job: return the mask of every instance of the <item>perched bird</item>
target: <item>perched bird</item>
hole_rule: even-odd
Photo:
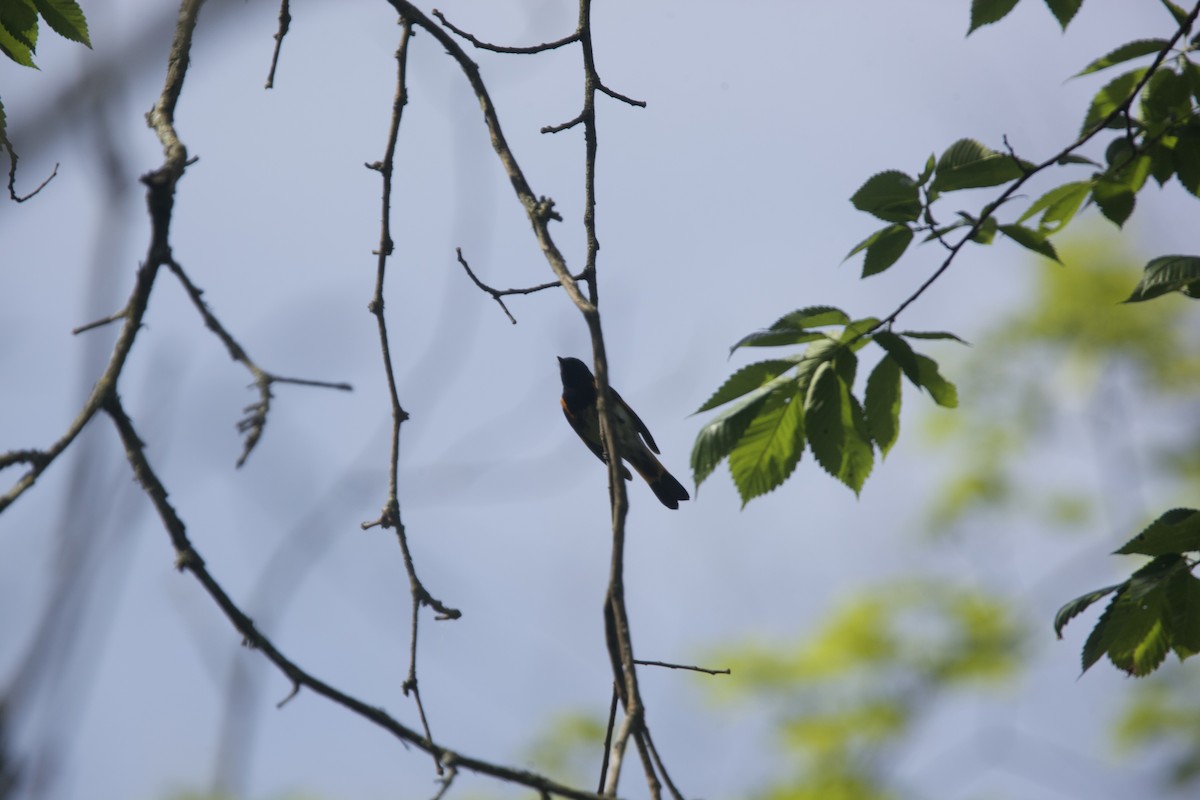
[[[611,385],[609,392],[612,403],[610,417],[622,459],[630,464],[648,484],[660,501],[670,509],[677,509],[679,502],[690,499],[688,492],[666,469],[655,456],[659,451],[647,427]],[[563,388],[561,403],[566,419],[582,440],[601,461],[606,461],[597,412],[597,392],[594,377],[586,365],[579,359],[558,357]],[[621,465],[621,474],[626,481],[632,479],[628,469]]]

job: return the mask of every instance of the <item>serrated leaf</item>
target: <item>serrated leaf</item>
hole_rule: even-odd
[[[926,389],[938,405],[948,408],[956,408],[958,403],[956,386],[940,374],[937,363],[933,359],[921,354],[914,354],[918,364],[920,382],[919,385]]]
[[[767,329],[754,332],[742,338],[730,348],[731,353],[742,347],[751,346],[761,347],[790,345],[814,341],[824,338],[824,334],[809,329],[845,324],[849,321],[849,316],[839,309],[828,306],[812,306],[799,309],[780,318]]]
[[[31,52],[36,52],[38,32],[38,13],[31,0],[0,0],[0,27],[20,44],[27,48]]]
[[[931,189],[940,192],[996,186],[1021,177],[1026,168],[1033,168],[1032,164],[1019,163],[1010,155],[992,150],[975,140],[965,138],[957,141],[946,150],[938,161]]]
[[[729,468],[744,507],[752,499],[767,493],[778,487],[790,476],[799,460],[804,446],[804,420],[803,413],[805,393],[799,390],[790,398],[768,402],[753,419],[729,455]]]
[[[856,208],[871,214],[887,222],[899,223],[915,221],[919,218],[922,209],[917,183],[904,172],[897,170],[890,170],[875,174],[866,181],[850,199]]]
[[[1046,0],[1046,3],[1064,31],[1067,27],[1078,11],[1082,4],[1083,0]]]
[[[91,48],[87,22],[82,10],[74,0],[33,0],[37,10],[55,32],[67,39],[82,43]]]
[[[1078,181],[1061,185],[1048,191],[1035,201],[1017,221],[1023,222],[1041,213],[1039,229],[1047,233],[1057,232],[1067,225],[1075,215],[1090,192],[1093,184],[1089,181]]]
[[[840,388],[841,396],[842,426],[845,437],[841,469],[837,477],[858,496],[874,466],[874,453],[865,415],[862,408],[846,383],[841,383]]]
[[[1186,561],[1178,555],[1159,556],[1133,574],[1123,591],[1119,591],[1100,621],[1107,622],[1108,631],[1106,639],[1108,657],[1115,666],[1132,675],[1141,677],[1155,670],[1162,662],[1170,647],[1170,615],[1167,600],[1167,587],[1181,571],[1186,571]]]
[[[1115,78],[1099,90],[1092,100],[1081,129],[1081,133],[1086,134],[1128,102],[1135,89],[1147,72],[1146,68],[1138,68]]]
[[[38,69],[32,58],[32,49],[13,35],[0,22],[0,51],[16,63],[31,68]]]
[[[1118,47],[1101,57],[1088,64],[1084,69],[1077,73],[1072,77],[1078,77],[1096,72],[1121,63],[1140,57],[1156,53],[1168,45],[1168,41],[1164,39],[1144,39],[1129,42]]]
[[[995,217],[989,215],[970,236],[971,240],[984,245],[990,245],[994,239],[998,229],[998,223]],[[971,223],[974,224],[974,219]]]
[[[1094,185],[1091,196],[1103,215],[1121,228],[1131,215],[1136,203],[1135,193],[1130,187],[1124,184],[1106,180],[1100,180]]]
[[[1171,152],[1173,168],[1180,182],[1188,191],[1194,195],[1200,196],[1200,137],[1194,136],[1180,136],[1175,146]]]
[[[898,439],[899,429],[899,417],[901,406],[901,371],[895,359],[889,356],[884,356],[872,371],[867,380],[864,399],[867,424],[871,438],[879,448],[881,456],[885,457]]]
[[[896,334],[888,331],[879,331],[873,337],[874,341],[884,349],[886,353],[894,359],[905,375],[916,387],[921,388],[920,367],[916,355],[911,346]]]
[[[1058,257],[1055,249],[1044,233],[1016,224],[999,226],[999,231],[1022,246],[1039,254],[1060,263],[1062,262]]]
[[[914,234],[908,226],[896,223],[880,230],[873,235],[874,240],[868,244],[861,277],[865,278],[883,272],[899,260],[912,241]]]
[[[1173,576],[1167,586],[1167,614],[1172,648],[1181,661],[1200,652],[1200,580],[1187,571],[1180,571]]]
[[[1190,552],[1200,552],[1200,511],[1184,508],[1176,508],[1166,512],[1114,553],[1123,555],[1138,554],[1150,556],[1157,556]]]
[[[1148,300],[1174,291],[1191,292],[1190,297],[1200,295],[1200,258],[1193,256],[1174,255],[1155,258],[1147,263],[1143,270],[1143,276],[1129,297],[1124,302],[1128,303]]]
[[[761,387],[794,367],[799,358],[762,361],[742,367],[726,380],[724,384],[694,413],[701,413],[725,404]]]
[[[1102,588],[1082,595],[1063,605],[1056,614],[1054,620],[1054,630],[1057,638],[1062,640],[1062,631],[1069,622],[1097,601],[1126,585],[1122,583]],[[1090,664],[1084,666],[1085,671]]]
[[[1142,107],[1148,125],[1158,121],[1172,121],[1190,116],[1190,84],[1186,77],[1167,67],[1159,67],[1148,81],[1142,96]]]
[[[733,449],[751,422],[768,399],[770,393],[763,386],[763,391],[756,392],[722,413],[702,427],[698,433],[690,458],[694,481],[697,488],[711,474],[716,467]]]
[[[997,22],[1006,16],[1016,5],[1019,0],[972,0],[970,15],[970,24],[968,35],[980,27]]]
[[[806,434],[810,448],[819,465],[835,478],[840,474],[844,451],[845,434],[843,428],[841,403],[842,399],[841,382],[831,363],[825,362],[818,367],[808,388],[804,410]]]
[[[1099,167],[1100,165],[1095,161],[1089,158],[1072,153],[1069,153],[1058,158],[1055,163],[1058,165],[1075,164],[1084,164]]]

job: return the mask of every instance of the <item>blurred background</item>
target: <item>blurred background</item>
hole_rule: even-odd
[[[723,468],[677,513],[662,508],[642,483],[631,484],[627,592],[638,657],[732,669],[728,677],[643,669],[649,723],[672,776],[688,797],[1068,798],[1188,795],[1200,760],[1195,664],[1173,665],[1136,683],[1102,662],[1080,679],[1078,654],[1098,608],[1054,641],[1050,620],[1062,602],[1127,575],[1135,562],[1108,556],[1154,513],[1193,498],[1199,456],[1195,311],[1180,299],[1120,307],[1149,256],[1199,252],[1194,199],[1176,185],[1146,192],[1122,234],[1090,212],[1059,245],[1063,268],[1006,242],[972,250],[899,320],[904,329],[951,330],[973,344],[927,347],[961,391],[956,412],[907,392],[900,441],[857,498],[805,458],[786,486],[744,508]],[[392,533],[359,526],[377,518],[386,496],[389,409],[371,299],[379,224],[379,176],[363,166],[384,156],[399,28],[387,2],[295,2],[273,90],[264,90],[279,6],[262,0],[209,0],[202,11],[176,125],[196,162],[179,184],[172,235],[175,256],[252,358],[275,374],[352,383],[353,393],[280,385],[262,441],[240,471],[238,421],[257,396],[170,275],[162,274],[119,391],[211,572],[283,651],[311,673],[416,727],[416,709],[400,688],[407,668],[409,587]],[[698,407],[747,356],[726,357],[732,342],[800,306],[831,303],[858,317],[889,314],[942,260],[928,245],[867,282],[845,254],[878,226],[847,201],[868,176],[886,168],[918,173],[928,155],[965,136],[1039,161],[1072,140],[1102,77],[1066,78],[1128,40],[1168,35],[1174,23],[1158,1],[1090,0],[1064,35],[1043,4],[1031,2],[967,39],[968,3],[619,2],[595,4],[596,65],[608,87],[648,103],[643,111],[601,97],[597,197],[602,307],[612,380],[650,426],[671,470],[685,482]],[[418,31],[409,53],[409,101],[400,130],[386,303],[401,400],[412,416],[401,434],[400,503],[421,580],[463,618],[422,624],[418,674],[434,738],[465,753],[594,786],[611,683],[600,614],[610,558],[605,470],[561,420],[556,355],[589,356],[586,328],[562,291],[508,299],[517,326],[456,265],[456,246],[491,286],[516,288],[553,279],[494,155],[464,76],[431,37]],[[291,685],[241,640],[193,579],[174,570],[172,546],[101,418],[0,519],[0,770],[12,798],[430,797],[438,790],[430,760],[333,704],[303,692],[277,711]],[[85,2],[93,51],[44,33],[36,72],[0,62],[0,88],[24,192],[58,169],[58,176],[32,201],[0,204],[0,450],[47,447],[69,426],[111,351],[116,325],[73,336],[71,329],[120,309],[149,240],[140,176],[162,162],[144,115],[160,93],[176,8],[148,0]],[[552,230],[575,269],[582,259],[582,132],[538,133],[578,114],[583,91],[577,47],[531,57],[475,52],[510,142],[536,193],[552,197],[565,220]],[[495,0],[443,6],[450,21],[490,42],[533,45],[573,31],[575,8],[547,0]],[[518,788],[462,774],[450,797],[526,797]],[[640,775],[626,774],[622,795],[643,797]]]

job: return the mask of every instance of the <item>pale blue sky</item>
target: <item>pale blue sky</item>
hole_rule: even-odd
[[[384,503],[388,413],[370,299],[378,234],[378,176],[362,166],[382,156],[394,79],[395,17],[386,2],[296,3],[274,90],[263,91],[278,8],[270,3],[209,0],[176,120],[195,163],[178,187],[173,251],[220,317],[262,367],[284,375],[352,382],[352,395],[280,385],[264,439],[241,472],[234,469],[248,377],[206,330],[170,276],[164,274],[120,387],[196,545],[217,577],[288,655],[318,676],[414,724],[413,705],[400,693],[407,660],[408,586],[390,534],[358,530]],[[877,226],[846,200],[869,174],[891,167],[917,171],[929,154],[966,135],[1040,160],[1073,137],[1097,79],[1063,82],[1096,55],[1133,38],[1162,34],[1166,14],[1156,1],[1090,0],[1065,37],[1042,4],[1027,0],[1004,22],[965,38],[968,2],[596,3],[597,67],[610,87],[649,103],[644,111],[600,100],[598,206],[602,300],[612,379],[652,428],[669,468],[683,480],[699,419],[688,416],[744,358],[725,359],[731,342],[798,306],[829,302],[859,316],[886,314],[936,266],[941,250],[916,249],[889,273],[863,282],[845,253]],[[463,77],[428,34],[412,41],[409,104],[402,124],[387,309],[402,400],[413,417],[403,430],[401,504],[420,574],[432,593],[465,613],[459,622],[424,622],[419,676],[436,738],[477,757],[516,764],[548,713],[565,708],[605,712],[610,678],[599,615],[609,562],[604,471],[560,419],[556,355],[587,355],[586,328],[562,292],[509,299],[515,327],[453,262],[459,245],[483,280],[508,288],[552,278],[492,152]],[[276,712],[289,685],[256,654],[239,649],[237,636],[192,579],[174,572],[168,538],[131,480],[109,425],[99,419],[0,523],[0,679],[9,680],[55,570],[60,535],[103,540],[76,670],[20,719],[20,743],[70,734],[61,779],[47,797],[153,798],[212,785],[228,671],[239,661],[261,680],[248,797],[301,788],[323,798],[432,796],[430,761],[341,709],[305,692]],[[805,459],[788,485],[743,510],[723,467],[676,513],[665,511],[642,485],[632,485],[627,590],[638,656],[688,662],[713,645],[744,637],[793,642],[854,587],[919,568],[915,524],[933,483],[948,469],[915,441],[915,420],[933,405],[910,394],[903,438],[857,499]],[[167,39],[161,38],[104,111],[120,153],[117,199],[104,187],[92,108],[84,101],[55,110],[56,129],[17,141],[25,186],[61,162],[59,177],[33,202],[0,205],[0,449],[47,446],[66,427],[108,354],[114,327],[72,338],[69,329],[120,308],[146,244],[148,227],[138,178],[162,160],[143,118],[161,87]],[[1135,763],[1112,763],[1103,724],[1124,681],[1104,666],[1076,681],[1082,625],[1065,645],[1041,642],[1033,677],[996,703],[939,709],[901,773],[917,790],[938,791],[938,756],[983,714],[1019,731],[1016,757],[989,763],[945,796],[1127,796],[1141,774]],[[582,254],[581,134],[537,132],[577,114],[581,95],[577,49],[536,57],[478,55],[510,142],[537,193],[552,196],[566,221],[552,231],[575,268]],[[727,720],[700,699],[702,678],[670,672],[642,678],[655,735],[685,793],[720,799],[762,784],[771,774],[751,723]],[[1044,267],[1004,242],[968,255],[901,320],[907,328],[949,328],[970,340]],[[135,49],[130,39],[159,1],[86,3],[95,52],[43,37],[38,74],[0,63],[10,134],[96,59]],[[526,44],[559,37],[573,28],[571,3],[512,1],[446,4],[451,20],[488,40]],[[1036,574],[1040,556],[1092,560],[1095,581],[1034,602],[1047,639],[1054,605],[1113,576],[1108,540],[1042,552],[1038,531],[1021,530],[1010,545]],[[1139,213],[1130,230],[1151,254],[1200,251],[1194,229]],[[279,552],[299,557],[283,610],[255,605],[260,582]],[[1027,579],[983,568],[968,578],[1016,594]],[[93,494],[115,510],[75,521],[67,510]],[[1051,770],[1020,756],[1022,747],[1068,753]],[[518,791],[464,777],[463,786],[514,798]],[[1180,198],[1153,192],[1139,201],[1153,213]],[[73,487],[86,448],[95,466]],[[626,776],[626,793],[641,797],[638,775]]]

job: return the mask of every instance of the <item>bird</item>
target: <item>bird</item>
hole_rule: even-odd
[[[691,499],[688,491],[662,464],[654,455],[660,452],[648,428],[614,388],[609,386],[609,395],[611,399],[610,418],[622,459],[630,464],[647,483],[663,505],[674,510],[678,509],[679,502]],[[597,391],[594,377],[583,361],[573,357],[558,357],[560,373],[563,386],[561,405],[567,421],[587,446],[602,462],[606,461],[597,412]],[[630,471],[622,464],[620,468],[623,479],[631,480]]]

